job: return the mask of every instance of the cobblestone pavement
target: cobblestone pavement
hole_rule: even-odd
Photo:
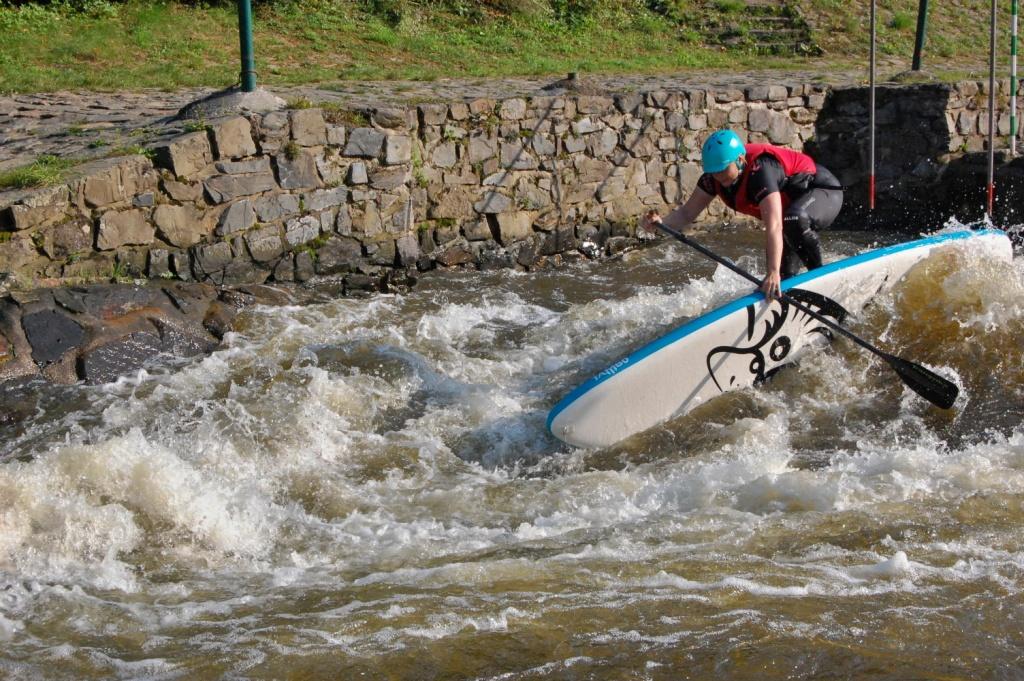
[[[196,88],[175,91],[95,92],[60,92],[0,96],[0,171],[29,163],[42,154],[85,159],[111,155],[121,148],[150,144],[183,131],[183,123],[174,118],[181,107],[213,92],[213,88]],[[480,97],[499,98],[559,93],[565,90],[542,90],[556,79],[548,78],[469,79],[442,79],[430,82],[412,81],[351,81],[310,87],[271,87],[271,91],[286,100],[305,98],[315,102],[330,101],[354,108],[439,101],[455,101]],[[727,88],[759,84],[828,83],[836,86],[864,80],[864,73],[826,73],[803,71],[782,72],[778,71],[733,73],[700,71],[673,75],[587,77],[582,81],[589,86],[615,93],[692,87]]]

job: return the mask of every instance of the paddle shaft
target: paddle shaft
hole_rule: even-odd
[[[823,323],[873,353],[889,362],[897,358],[892,355],[881,350],[853,333],[833,320],[819,313],[784,293],[781,293],[780,298],[788,304]],[[759,287],[762,282],[753,275],[726,258],[722,257],[682,234],[666,226],[660,221],[655,223],[661,230],[698,251],[713,260],[723,265],[752,282]]]

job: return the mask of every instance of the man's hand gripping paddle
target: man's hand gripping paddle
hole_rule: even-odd
[[[831,319],[819,313],[784,293],[779,297],[793,307],[814,318],[886,361],[889,365],[912,390],[935,405],[945,409],[951,408],[959,393],[958,387],[953,383],[918,364],[885,352],[856,335]],[[760,288],[761,281],[729,260],[718,255],[684,235],[664,225],[659,219],[651,222],[659,229],[747,279]]]

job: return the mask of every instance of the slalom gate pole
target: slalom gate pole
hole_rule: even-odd
[[[873,211],[875,207],[875,145],[876,111],[875,90],[876,68],[875,50],[876,40],[876,0],[871,0],[870,7],[870,37],[869,60],[869,190],[869,210]]]
[[[996,31],[997,0],[991,0],[989,84],[988,101],[988,173],[987,196],[987,216],[991,221],[993,217],[994,199],[995,131],[996,122],[995,111],[995,88],[996,84],[995,75],[995,53]]]
[[[1017,70],[1017,41],[1018,19],[1018,0],[1012,0],[1011,5],[1011,48],[1010,53],[1011,59],[1010,82],[1010,150],[1011,156],[1016,157],[1017,118],[1016,113],[1016,98],[1018,85]]]

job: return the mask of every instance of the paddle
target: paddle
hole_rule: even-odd
[[[780,298],[790,305],[823,323],[886,361],[889,365],[911,389],[935,405],[945,409],[952,407],[958,395],[958,387],[953,383],[918,364],[885,352],[866,341],[831,319],[817,312],[783,292]],[[723,265],[752,282],[759,287],[762,281],[729,260],[718,255],[684,235],[666,226],[660,220],[654,223],[661,230],[713,260]]]

